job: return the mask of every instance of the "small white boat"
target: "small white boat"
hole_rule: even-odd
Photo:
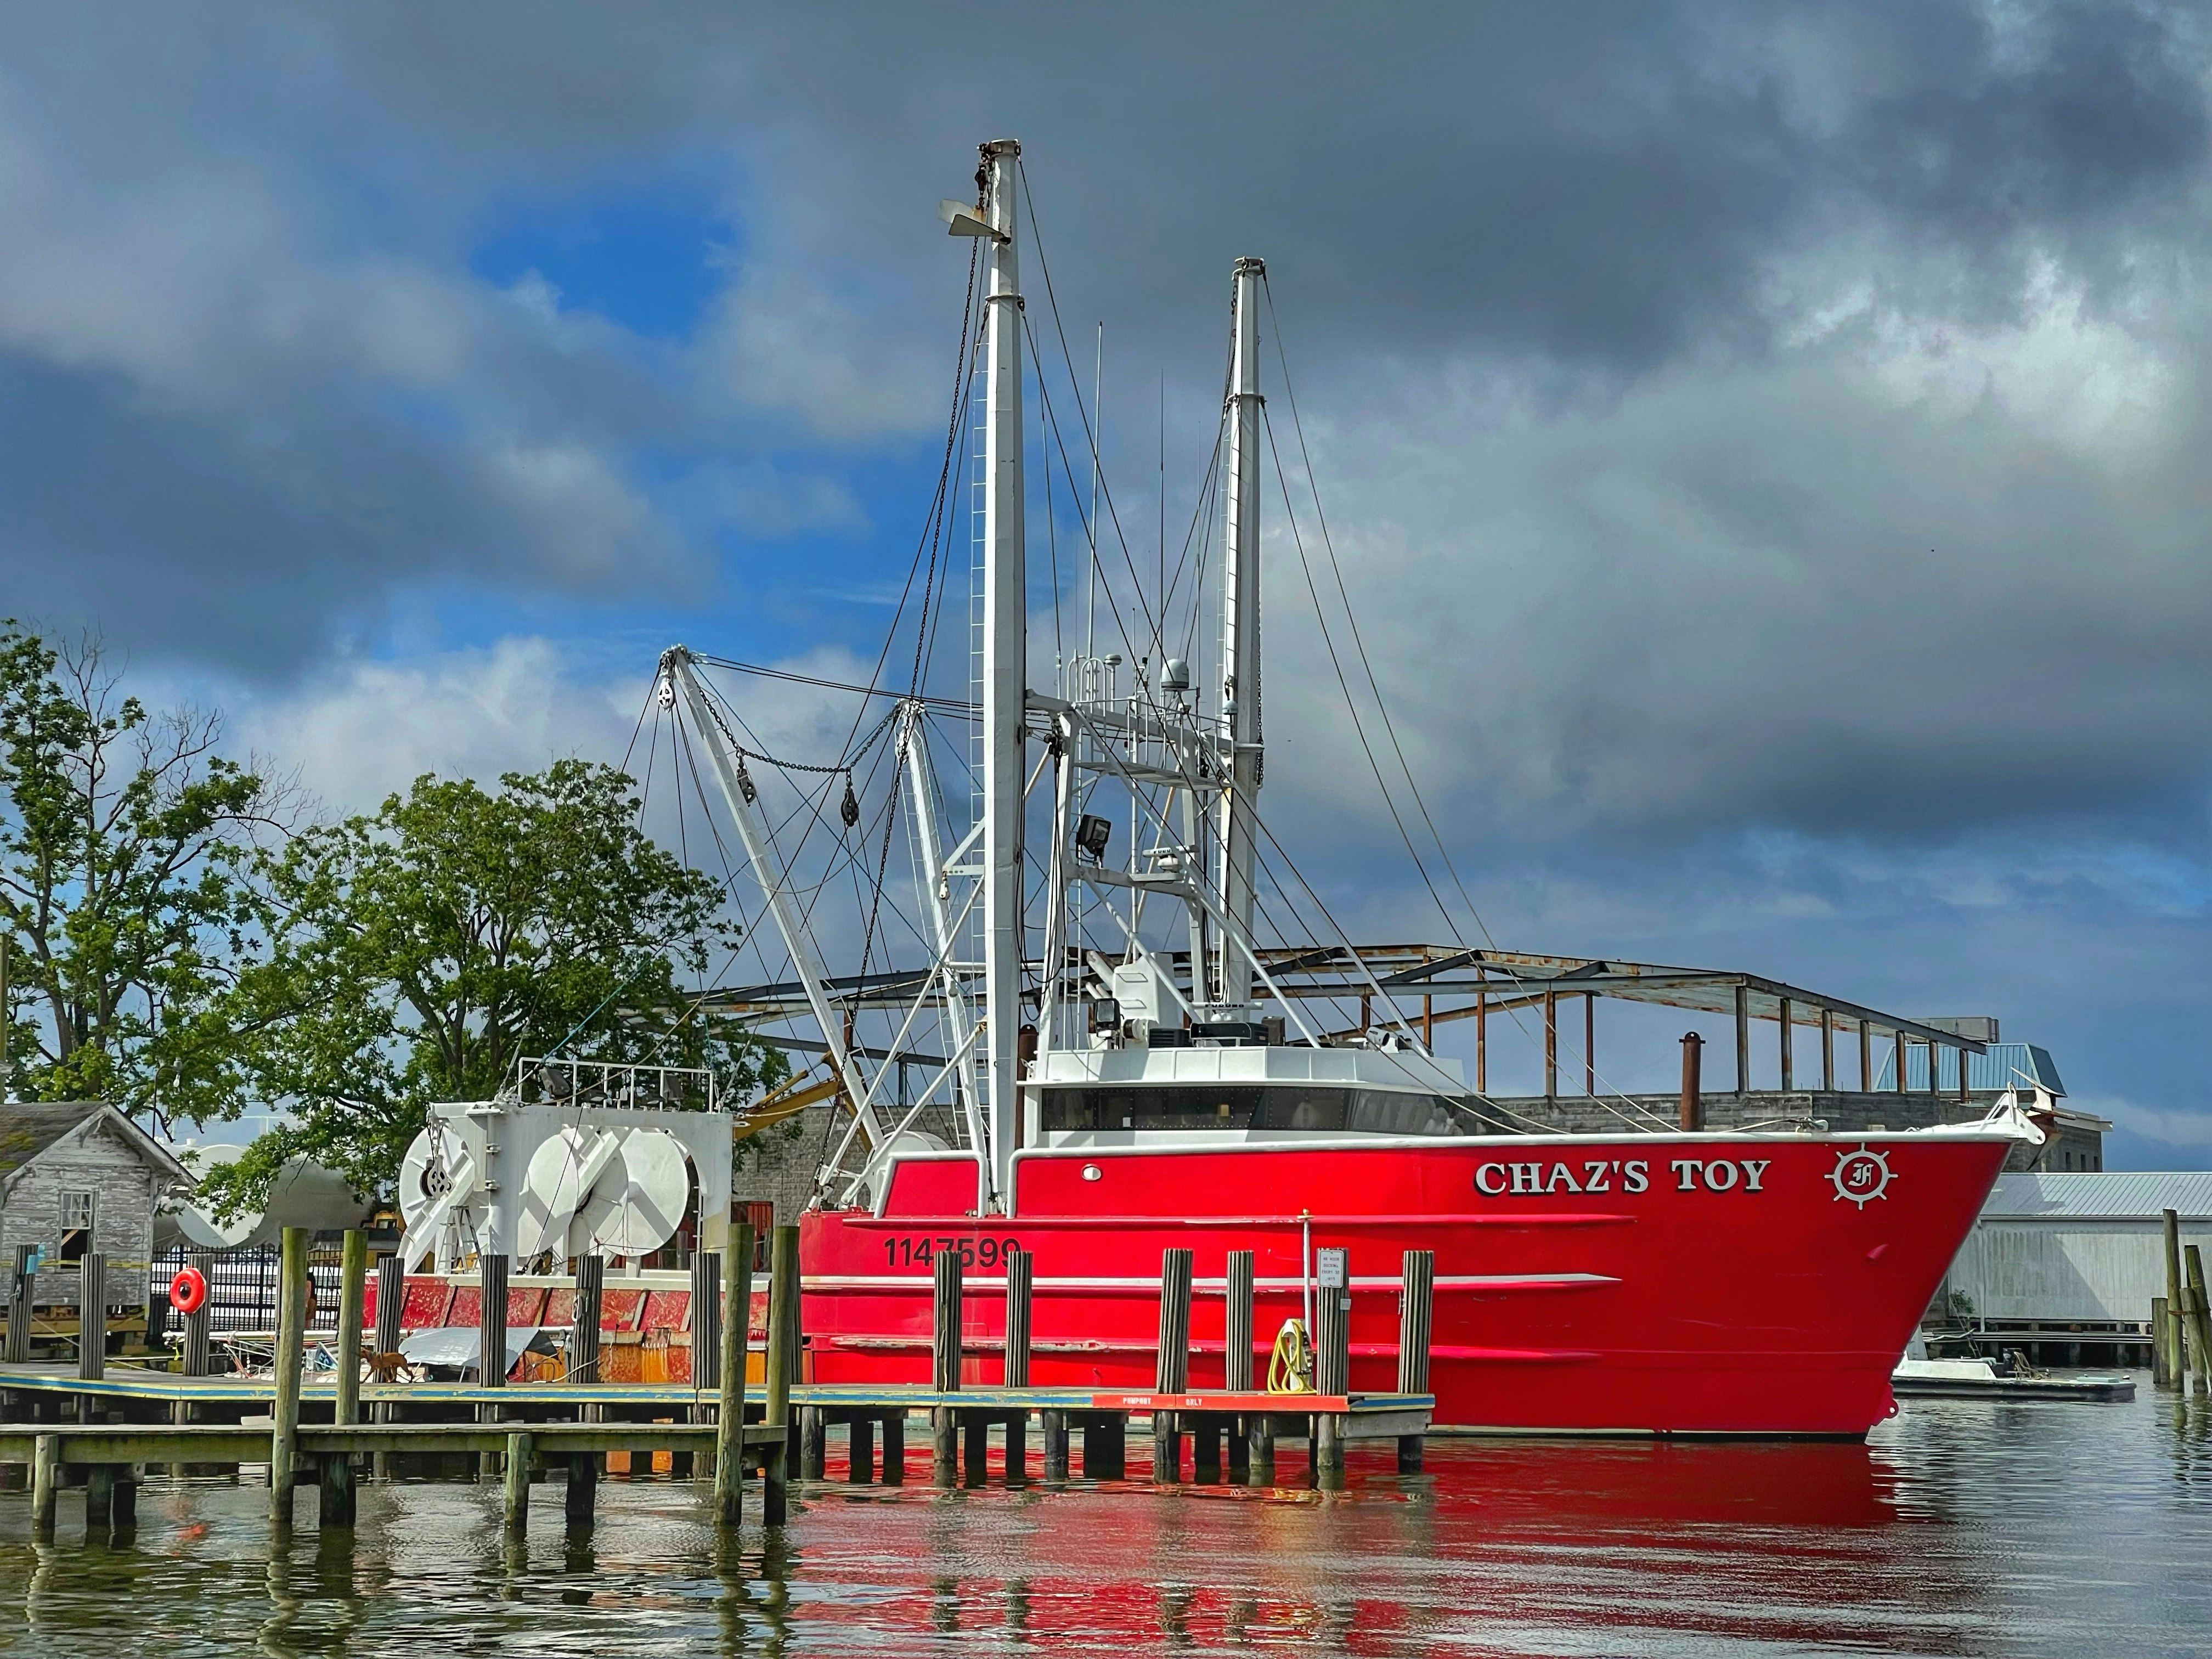
[[[2000,1370],[1996,1362],[1980,1358],[1929,1358],[1924,1340],[1916,1338],[1892,1375],[1892,1393],[1898,1396],[1972,1398],[2019,1398],[2119,1402],[2133,1400],[2136,1388],[2132,1378],[2117,1375],[2020,1375]]]

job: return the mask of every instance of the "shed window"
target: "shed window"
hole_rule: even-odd
[[[59,1195],[60,1228],[59,1258],[64,1263],[81,1260],[88,1249],[94,1220],[94,1194],[89,1192],[63,1191]]]

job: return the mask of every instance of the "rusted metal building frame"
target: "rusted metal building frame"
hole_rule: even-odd
[[[1475,1020],[1475,1093],[1486,1093],[1488,1017],[1528,1008],[1544,1013],[1546,1096],[1558,1093],[1558,1030],[1562,1000],[1583,1000],[1584,1092],[1596,1091],[1594,1003],[1606,997],[1733,1018],[1735,1028],[1733,1094],[1748,1094],[1753,1024],[1774,1024],[1783,1092],[1797,1090],[1796,1037],[1801,1030],[1817,1035],[1821,1091],[1834,1091],[1838,1037],[1856,1038],[1863,1093],[1880,1067],[1900,1080],[1909,1074],[1891,1058],[1896,1050],[1923,1045],[1979,1055],[1987,1045],[1955,1032],[1749,972],[1454,946],[1389,944],[1347,946],[1274,947],[1256,952],[1272,980],[1290,997],[1361,1007],[1363,1022],[1328,1034],[1349,1040],[1372,1021],[1375,988],[1419,1003],[1419,1024],[1426,1042],[1442,1024]],[[807,1016],[802,986],[794,981],[729,988],[706,998],[708,1011],[759,1028]],[[884,972],[832,981],[835,998],[848,1010],[908,1006],[923,985],[921,972]],[[760,1031],[763,1038],[802,1053],[819,1052],[820,1042]],[[916,1052],[892,1057],[915,1064],[941,1065],[941,1057]],[[1965,1067],[1918,1067],[1931,1081],[1945,1071],[1964,1081]],[[1187,968],[1187,952],[1169,952],[1163,959]],[[1081,957],[1071,952],[1070,972],[1088,973]]]

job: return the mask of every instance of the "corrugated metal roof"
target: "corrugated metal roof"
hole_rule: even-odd
[[[1982,1212],[1983,1218],[2156,1218],[2164,1209],[2174,1209],[2183,1218],[2212,1219],[2212,1171],[2147,1172],[2118,1171],[2063,1173],[2023,1172],[2002,1175]]]
[[[2021,1074],[2039,1084],[2056,1097],[2067,1093],[2049,1052],[2039,1046],[2014,1042],[1990,1043],[1984,1054],[1969,1056],[1968,1081],[1970,1091],[1997,1091],[2021,1085]],[[1925,1046],[1908,1043],[1906,1057],[1907,1091],[1912,1093],[1928,1089],[1928,1051]],[[1954,1091],[1957,1086],[1956,1051],[1945,1049],[1942,1052],[1940,1089]],[[1881,1057],[1875,1089],[1886,1092],[1895,1088],[1893,1049]]]

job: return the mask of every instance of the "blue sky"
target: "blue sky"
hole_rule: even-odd
[[[426,767],[488,774],[568,752],[619,754],[662,645],[864,673],[880,643],[936,478],[966,249],[942,236],[935,202],[967,190],[978,138],[1021,136],[1079,382],[1104,324],[1106,468],[1135,559],[1180,543],[1212,437],[1231,259],[1264,254],[1330,525],[1395,715],[1491,929],[1509,945],[1764,971],[1904,1013],[1990,1013],[2056,1054],[2077,1102],[2114,1117],[2116,1163],[2212,1164],[2205,839],[2212,720],[2212,549],[2201,458],[2212,426],[2205,18],[2186,5],[1889,7],[1412,8],[1381,23],[1323,9],[1074,8],[1004,31],[989,9],[392,8],[335,20],[243,4],[191,18],[100,10],[15,20],[0,69],[0,497],[5,606],[55,629],[100,626],[153,685],[225,707],[240,741],[296,764],[336,811],[364,805]],[[1368,791],[1272,499],[1269,542],[1271,814],[1335,906],[1369,936],[1433,933],[1435,917]],[[795,741],[835,742],[822,709],[771,705],[762,718]],[[1038,637],[1051,610],[1040,500],[1031,537]]]

